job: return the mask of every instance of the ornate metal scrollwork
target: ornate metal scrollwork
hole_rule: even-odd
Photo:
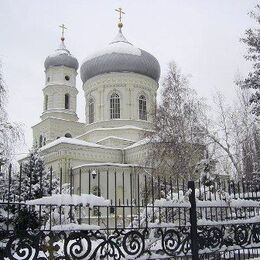
[[[66,259],[70,259],[70,257],[73,259],[84,259],[90,254],[92,247],[91,239],[90,238],[89,233],[87,230],[86,232],[83,231],[79,232],[71,232],[65,240],[64,247],[64,252]]]
[[[157,231],[157,232],[160,236],[161,242],[161,249],[157,250],[156,253],[168,256],[176,256],[179,254],[186,254],[190,251],[191,247],[190,234],[190,228],[188,227],[177,227],[168,229],[166,228],[162,229],[162,228]]]
[[[38,256],[39,252],[39,241],[40,235],[38,235],[34,236],[27,233],[24,233],[20,234],[15,234],[9,238],[8,242],[7,242],[5,251],[8,258],[14,260],[19,259],[23,260],[34,259]]]
[[[136,230],[132,230],[128,232],[127,232],[123,238],[122,243],[123,249],[126,253],[127,254],[131,256],[136,256],[136,257],[140,256],[143,252],[145,247],[145,238],[144,234],[147,232],[143,232],[143,234],[140,232]]]
[[[117,260],[117,259],[121,259],[122,256],[123,258],[123,254],[120,245],[121,247],[121,233],[117,230],[113,230],[115,231],[111,234],[107,235],[103,233],[102,235],[99,231],[94,233],[93,232],[94,237],[98,239],[98,243],[95,250],[94,251],[89,259],[96,259],[97,255],[100,259],[103,259],[107,257],[112,257]]]
[[[259,243],[260,241],[260,224],[258,223],[254,224],[253,223],[252,236],[252,242],[255,243]]]
[[[36,234],[25,233],[20,237],[13,235],[9,240],[5,249],[6,255],[11,259],[36,259],[40,260],[47,259],[103,259],[107,257],[111,257],[116,260],[130,258],[137,259],[144,255],[148,256],[154,253],[167,256],[172,256],[185,253],[190,250],[190,239],[189,228],[181,227],[183,228],[166,229],[168,228],[144,229],[128,229],[116,230],[107,232],[98,230],[66,231],[57,232],[51,231],[41,231]],[[153,243],[160,245],[161,249],[157,247],[153,248]]]
[[[171,230],[167,230],[163,235],[162,233],[162,247],[163,249],[167,254],[172,256],[176,254],[176,252],[179,248],[181,243],[181,238],[179,233],[172,229],[169,229]]]
[[[198,226],[199,248],[201,250],[206,249],[210,249],[212,252],[220,250],[222,247],[226,248],[229,246],[234,246],[239,247],[242,249],[247,247],[248,245],[260,242],[260,224],[258,223],[252,224],[232,224],[228,225],[210,226]]]
[[[209,226],[198,227],[198,238],[199,248],[203,249],[205,248],[212,249],[216,248],[222,244],[224,235],[223,234],[223,229],[220,227]]]
[[[175,227],[173,228],[146,228],[142,229],[102,230],[61,231],[41,231],[37,233],[10,234],[10,236],[5,238],[5,256],[9,259],[20,259],[24,260],[31,259],[36,259],[40,260],[47,259],[104,259],[108,257],[116,260],[129,258],[137,259],[143,256],[149,257],[155,254],[167,257],[174,257],[180,255],[186,255],[191,253],[191,240],[190,227]],[[260,223],[252,224],[236,224],[213,226],[198,226],[198,239],[199,250],[209,249],[213,254],[226,249],[230,246],[234,246],[247,249],[248,245],[260,242]]]
[[[234,241],[236,245],[243,246],[247,245],[250,239],[251,228],[250,225],[242,224],[244,225],[235,225],[233,226],[234,232]]]

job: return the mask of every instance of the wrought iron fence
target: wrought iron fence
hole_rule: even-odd
[[[260,255],[260,212],[259,199],[260,185],[256,183],[224,181],[219,181],[208,185],[192,181],[186,183],[177,179],[151,175],[147,172],[118,170],[90,168],[86,169],[80,168],[70,170],[68,174],[69,178],[65,178],[62,169],[57,175],[50,169],[48,176],[48,186],[43,176],[38,176],[38,182],[31,176],[24,180],[22,166],[18,173],[14,173],[10,167],[8,173],[1,175],[0,188],[0,259],[163,259],[251,259]],[[69,185],[64,184],[63,179],[69,180]]]

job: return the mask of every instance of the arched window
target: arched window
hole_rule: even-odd
[[[114,93],[113,93],[110,98],[110,119],[119,119],[120,117],[120,98],[118,94]]]
[[[47,110],[48,108],[48,95],[45,95],[44,100],[44,110]]]
[[[70,95],[69,94],[65,94],[65,109],[69,109],[70,107]]]
[[[144,95],[141,95],[139,98],[139,119],[142,120],[147,120],[147,110],[146,99]]]
[[[95,99],[91,98],[89,100],[89,123],[93,123],[94,121],[94,100]]]
[[[39,147],[42,147],[43,145],[43,137],[44,136],[40,135],[39,140]]]
[[[72,135],[70,133],[67,133],[66,132],[65,137],[69,138],[72,138]]]

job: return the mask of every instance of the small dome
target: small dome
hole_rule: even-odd
[[[156,58],[149,53],[132,45],[132,44],[128,42],[120,30],[115,39],[104,49],[95,53],[84,60],[80,70],[82,80],[83,84],[89,79],[95,76],[106,73],[115,72],[132,72],[144,75],[158,81],[160,76],[160,67],[159,63]]]
[[[73,56],[71,54],[66,48],[66,47],[63,41],[62,41],[58,49],[52,54],[47,57],[44,63],[44,64],[46,71],[49,67],[56,66],[64,66],[72,68],[76,70],[78,69],[79,65],[77,59]]]

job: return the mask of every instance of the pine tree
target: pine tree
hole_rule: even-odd
[[[46,171],[43,159],[42,159],[37,148],[33,148],[30,152],[28,160],[23,164],[21,178],[18,182],[16,180],[16,187],[19,182],[20,186],[16,195],[20,196],[21,201],[24,201],[36,199],[46,196],[50,196],[52,194],[59,193],[59,180],[54,176],[52,174],[51,170]],[[43,209],[41,219],[37,211],[25,207],[18,211],[13,221],[14,229],[18,231],[22,228],[27,229],[32,229],[39,228],[43,223],[43,221],[46,217]],[[28,218],[32,220],[28,222]]]
[[[253,106],[253,112],[256,116],[260,116],[260,39],[260,27],[259,29],[260,23],[260,5],[258,4],[253,12],[250,13],[253,19],[255,19],[257,23],[257,27],[254,29],[249,28],[251,29],[246,30],[245,35],[245,37],[241,39],[248,47],[248,51],[246,56],[245,57],[246,60],[254,62],[253,63],[253,68],[252,70],[245,79],[239,82],[239,84],[243,87],[252,89],[254,92],[251,97],[250,101]]]
[[[38,210],[24,206],[24,204],[20,204],[20,206],[14,206],[13,202],[19,202],[21,203],[46,196],[50,196],[52,194],[59,193],[59,179],[52,175],[51,171],[46,171],[44,162],[37,149],[33,148],[30,152],[28,159],[22,166],[22,171],[13,173],[9,177],[9,175],[0,174],[0,200],[9,201],[10,203],[9,207],[5,206],[0,208],[0,226],[4,229],[7,223],[17,231],[23,227],[25,231],[28,228],[34,229],[41,226],[44,215],[44,211],[42,211],[42,218],[39,217]]]
[[[40,155],[38,150],[34,147],[30,152],[28,160],[23,164],[22,171],[22,185],[21,197],[23,201],[35,199],[50,195],[59,192],[59,182],[57,178],[53,176],[51,172],[45,170],[44,162]]]

